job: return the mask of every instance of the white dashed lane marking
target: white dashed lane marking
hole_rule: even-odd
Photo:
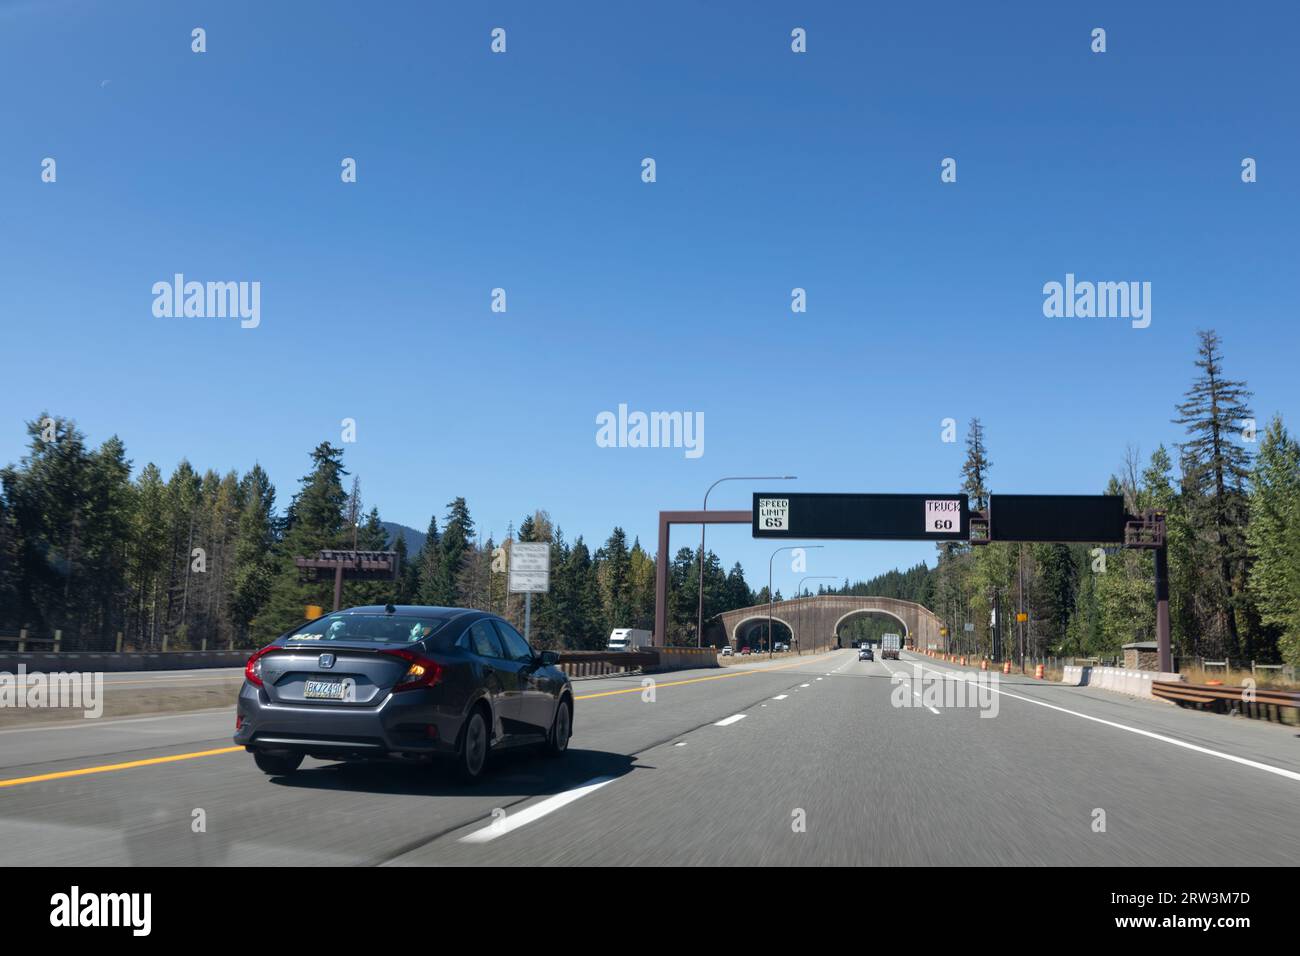
[[[461,837],[459,842],[468,843],[484,843],[494,840],[543,817],[589,794],[614,781],[614,777],[597,777],[573,789],[550,797],[520,811],[497,819],[487,826]]]
[[[892,677],[896,672],[882,661],[880,662],[891,675],[891,684],[892,682]],[[934,707],[929,705],[925,705],[927,709],[936,715],[941,713]],[[918,691],[913,691],[913,696],[924,703],[922,695]]]

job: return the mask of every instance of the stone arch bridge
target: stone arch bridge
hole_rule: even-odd
[[[851,617],[861,614],[882,614],[895,618],[901,626],[905,644],[921,648],[947,649],[947,637],[940,636],[941,623],[938,616],[920,604],[892,598],[871,596],[819,595],[774,602],[771,606],[772,619],[788,627],[795,641],[805,648],[834,646],[839,625]],[[743,630],[766,621],[770,605],[762,604],[725,612],[718,616],[724,625],[728,641],[737,646]]]

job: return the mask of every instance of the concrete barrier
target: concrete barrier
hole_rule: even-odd
[[[654,670],[674,670],[719,667],[717,651],[714,647],[681,647],[661,646],[638,649],[657,654],[659,660]]]
[[[1069,665],[1064,668],[1062,683],[1072,686],[1088,686],[1133,696],[1153,698],[1152,682],[1185,682],[1180,674],[1085,665]]]
[[[250,649],[230,651],[176,651],[149,653],[131,652],[69,652],[65,653],[37,652],[0,652],[0,671],[15,673],[21,663],[28,672],[112,672],[177,670],[211,668],[243,667],[254,651]]]

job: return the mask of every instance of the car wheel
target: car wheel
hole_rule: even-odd
[[[473,782],[480,778],[486,765],[489,746],[489,738],[488,725],[482,709],[476,707],[470,714],[462,731],[461,740],[456,763],[457,777],[464,782]]]
[[[551,729],[546,742],[545,751],[548,755],[557,757],[563,755],[567,750],[572,731],[572,706],[569,700],[566,698],[561,700],[557,708]]]
[[[271,753],[258,750],[254,752],[254,759],[258,768],[269,775],[286,775],[292,773],[298,769],[304,759],[304,755],[300,753]]]

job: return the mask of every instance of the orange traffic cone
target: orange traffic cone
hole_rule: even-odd
[[[1002,671],[1005,674],[1010,674],[1011,670],[1011,662],[1008,660],[1003,662],[1003,666]]]
[[[1035,666],[1035,673],[1034,675],[1036,679],[1044,679],[1044,666],[1041,662]]]
[[[989,663],[987,659],[982,659],[981,662],[981,671],[988,671],[988,663]]]

